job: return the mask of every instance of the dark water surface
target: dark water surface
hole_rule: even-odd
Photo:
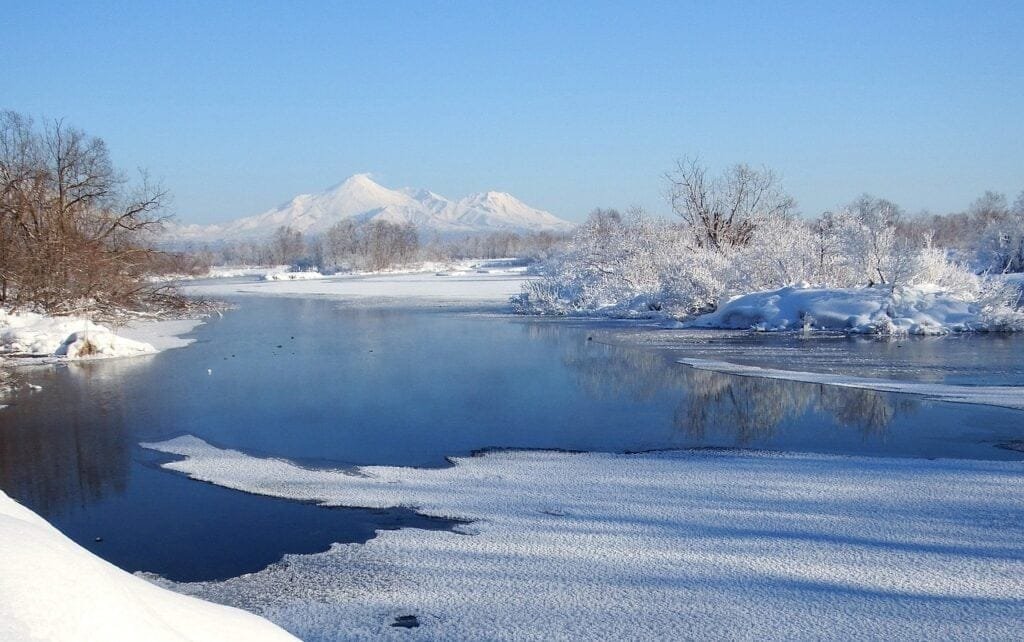
[[[443,466],[448,456],[501,447],[626,451],[711,446],[908,457],[1023,458],[1022,452],[999,446],[1024,439],[1024,413],[991,407],[929,402],[910,396],[697,371],[673,363],[673,351],[608,345],[604,340],[616,330],[581,322],[549,321],[424,309],[396,310],[350,306],[326,300],[256,297],[239,300],[239,308],[196,329],[197,344],[150,357],[30,369],[20,375],[44,390],[17,392],[0,415],[0,487],[95,553],[128,570],[154,572],[179,580],[222,578],[260,569],[285,554],[324,550],[333,542],[365,542],[378,528],[451,528],[452,522],[424,518],[408,510],[333,509],[251,495],[189,480],[158,468],[159,457],[137,445],[189,432],[220,446],[336,467],[372,464]],[[1023,344],[979,337],[969,344],[952,340],[895,348],[827,343],[828,368],[841,368],[844,349],[859,372],[885,367],[864,360],[864,351],[904,350],[899,358],[921,372],[968,360],[973,369],[939,378],[982,383],[1021,383],[1013,368]],[[778,347],[781,363],[760,352],[757,358],[783,368],[790,357],[804,370],[799,349],[771,337],[752,349]],[[723,355],[741,350],[751,335],[724,335]]]

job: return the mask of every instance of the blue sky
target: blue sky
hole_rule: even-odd
[[[805,214],[816,214],[869,191],[914,210],[961,210],[987,188],[1016,195],[1024,185],[1024,2],[689,3],[513,2],[342,2],[148,3],[8,3],[2,14],[0,107],[65,120],[107,140],[119,167],[145,167],[174,193],[173,211],[185,222],[212,222],[265,211],[297,193],[320,190],[356,172],[371,172],[384,185],[426,187],[451,197],[488,189],[504,190],[567,219],[580,220],[593,206],[639,206],[665,213],[662,176],[682,154],[698,154],[713,168],[739,162],[768,165],[780,172]]]

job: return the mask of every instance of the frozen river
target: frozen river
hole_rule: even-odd
[[[695,370],[674,362],[681,355],[800,370],[960,384],[1021,385],[1022,337],[960,337],[894,342],[841,338],[803,339],[742,333],[632,330],[621,324],[523,318],[482,311],[354,305],[327,298],[239,297],[236,309],[197,328],[193,346],[148,357],[33,369],[22,375],[43,390],[18,392],[0,415],[0,486],[93,552],[131,571],[150,571],[178,580],[218,579],[261,569],[286,554],[323,551],[333,542],[365,542],[380,527],[452,528],[457,522],[423,517],[407,509],[328,509],[201,484],[159,467],[168,458],[138,446],[187,433],[219,446],[321,466],[346,468],[371,465],[445,467],[447,458],[495,448],[620,452],[689,448],[733,448],[910,458],[1021,459],[1023,413],[1006,408],[937,402],[914,396]]]

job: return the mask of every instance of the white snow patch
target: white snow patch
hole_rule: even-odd
[[[194,341],[183,336],[202,323],[202,319],[163,320],[157,319],[133,319],[123,327],[116,330],[81,317],[63,316],[52,317],[30,312],[11,312],[0,308],[0,355],[15,355],[21,357],[54,357],[71,360],[90,358],[128,357],[151,354],[167,349],[185,347]]]
[[[263,280],[268,281],[297,281],[319,279],[325,278],[325,275],[315,271],[299,271],[295,272],[287,271],[269,272],[263,275]]]
[[[287,272],[292,268],[288,265],[264,266],[255,266],[244,265],[240,266],[212,266],[204,273],[195,274],[191,273],[168,273],[149,275],[147,281],[159,283],[189,281],[204,279],[234,278],[243,277],[264,277],[269,274]]]
[[[57,356],[71,359],[132,356],[155,353],[157,349],[149,344],[119,335],[107,327],[83,318],[67,316],[50,317],[30,312],[12,312],[0,309],[0,354],[14,354],[28,356]]]
[[[149,344],[158,351],[181,348],[191,344],[196,340],[182,336],[191,332],[205,321],[201,318],[199,319],[143,320],[132,321],[118,330],[120,334],[127,338]]]
[[[972,331],[992,329],[992,324],[985,319],[981,307],[938,289],[924,285],[892,289],[883,287],[869,288],[817,288],[801,285],[737,296],[722,305],[714,312],[703,315],[685,324],[688,327],[738,329],[750,328],[761,331],[812,329],[817,330],[839,330],[858,333],[905,334],[943,334],[953,331]]]
[[[274,267],[260,266],[212,266],[203,278],[231,278],[251,276],[263,276],[270,273],[281,272],[289,270],[291,266],[285,265],[272,266]]]
[[[425,514],[475,520],[457,533],[408,529],[384,532],[363,545],[336,545],[323,554],[291,556],[261,572],[221,582],[164,585],[222,603],[244,604],[307,640],[360,639],[1009,639],[1018,637],[1024,606],[1024,488],[1021,462],[883,459],[695,451],[633,455],[501,452],[454,460],[452,468],[425,470],[374,466],[352,471],[313,470],[277,459],[263,459],[213,447],[192,436],[143,446],[187,458],[163,465],[198,479],[249,492],[338,506],[413,506]],[[416,615],[421,625],[408,631],[389,626],[401,615]]]
[[[738,364],[722,361],[693,358],[681,358],[676,362],[698,369],[734,375],[786,380],[896,393],[919,395],[937,401],[996,406],[1020,410],[1024,410],[1024,386],[991,386],[930,383],[861,377],[839,374],[784,370]]]
[[[302,297],[330,297],[342,299],[396,299],[406,303],[472,302],[506,306],[511,296],[519,292],[525,276],[513,273],[482,273],[473,271],[454,273],[446,271],[446,275],[439,275],[435,272],[425,272],[363,276],[359,275],[340,275],[304,281],[265,281],[245,284],[229,283],[218,283],[191,285],[184,287],[187,293],[210,297],[227,296],[242,294],[270,296],[280,295]]]
[[[70,540],[33,512],[17,503],[0,490],[0,639],[11,642],[38,640],[77,642],[85,640],[207,641],[232,640],[240,642],[296,639],[276,626],[245,611],[205,602],[158,587],[119,569],[95,556]]]

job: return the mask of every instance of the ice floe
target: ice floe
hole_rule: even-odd
[[[1009,639],[1019,636],[1024,607],[1024,465],[1019,462],[859,458],[804,454],[697,451],[634,454],[575,454],[545,451],[502,451],[454,460],[448,469],[364,467],[355,471],[315,469],[214,447],[195,437],[185,436],[144,446],[184,458],[164,465],[194,478],[245,491],[336,506],[415,507],[424,514],[474,520],[454,533],[409,529],[382,533],[365,544],[335,545],[328,553],[290,556],[263,571],[221,582],[178,584],[155,579],[180,591],[256,611],[306,640],[367,639]]]
[[[681,358],[677,362],[697,369],[741,376],[759,377],[829,385],[887,392],[919,395],[937,401],[986,405],[1024,410],[1024,386],[963,385],[919,382],[853,376],[840,374],[785,370],[739,364],[722,361],[693,358]]]

